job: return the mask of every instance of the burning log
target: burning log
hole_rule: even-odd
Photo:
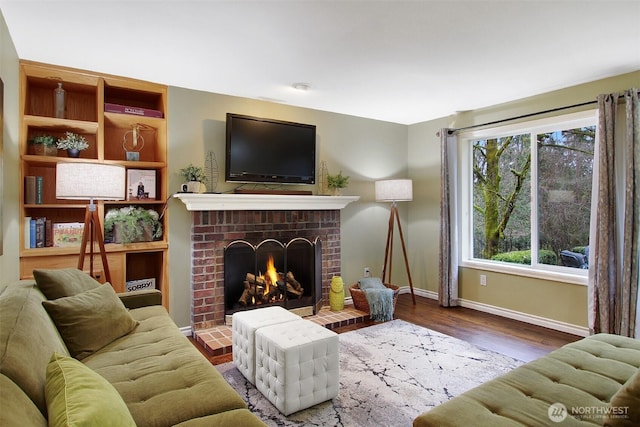
[[[260,276],[255,276],[254,274],[248,273],[246,274],[246,278],[245,280],[251,284],[258,284],[263,286],[266,284],[264,278]]]
[[[284,300],[285,295],[291,295],[301,299],[305,290],[295,278],[292,272],[288,271],[286,275],[282,273],[276,273],[272,276],[266,275],[257,276],[251,273],[246,273],[243,292],[237,303],[243,306],[262,304]]]
[[[287,285],[287,291],[295,295],[299,298],[301,298],[303,294],[304,290],[300,283],[296,280],[292,272],[288,271],[285,277]]]
[[[239,305],[246,306],[255,301],[255,286],[251,286],[251,285],[248,281],[244,281],[244,289],[242,294],[238,301]]]
[[[290,283],[286,283],[286,289],[288,293],[295,295],[300,299],[302,297],[303,293],[303,291],[301,290],[296,290]]]
[[[283,299],[286,287],[285,282],[279,280],[274,284],[272,284],[271,289],[264,297],[264,302],[278,301]]]

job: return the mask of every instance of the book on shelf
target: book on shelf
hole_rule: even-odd
[[[23,237],[24,243],[24,248],[26,249],[30,249],[31,247],[30,241],[31,241],[31,218],[32,217],[28,216],[24,218],[24,233]]]
[[[44,181],[42,176],[25,176],[25,191],[24,200],[25,204],[43,204],[44,196]]]
[[[133,201],[138,200],[156,200],[156,170],[134,169],[127,169],[127,200]]]
[[[113,103],[105,103],[105,112],[108,112],[133,115],[150,117],[161,118],[163,117],[163,113],[161,111],[153,109],[122,105]]]
[[[71,223],[56,223],[52,224],[52,241],[54,247],[73,247],[80,246],[82,241],[82,236],[84,229],[84,223],[73,222]]]
[[[34,218],[29,216],[24,218],[24,243],[25,249],[35,248],[50,247],[54,246],[53,241],[53,224],[52,220],[45,217]]]
[[[125,288],[126,292],[130,292],[140,290],[156,289],[156,278],[146,278],[148,279],[143,279],[126,281],[126,285]]]
[[[43,204],[44,195],[43,194],[44,190],[43,186],[44,186],[43,176],[36,176],[35,179],[35,203],[38,204]]]
[[[35,248],[41,248],[45,247],[45,218],[41,217],[37,218],[36,219],[35,240],[36,244]]]
[[[24,176],[25,184],[24,204],[36,204],[36,176]]]
[[[46,219],[45,217],[45,247],[52,247],[53,245],[53,233],[52,226],[53,224],[51,219]]]
[[[30,248],[36,248],[36,219],[31,217],[30,222],[29,231],[30,235],[29,236],[29,240]]]

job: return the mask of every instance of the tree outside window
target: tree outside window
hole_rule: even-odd
[[[529,265],[537,264],[570,267],[587,268],[592,180],[596,125],[565,128],[559,123],[555,128],[523,132],[517,132],[504,136],[471,140],[472,154],[472,201],[473,258]]]

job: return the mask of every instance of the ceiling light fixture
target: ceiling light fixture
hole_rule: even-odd
[[[300,83],[295,83],[291,86],[295,89],[301,91],[307,91],[309,90],[311,86],[309,83],[305,83],[299,82]]]

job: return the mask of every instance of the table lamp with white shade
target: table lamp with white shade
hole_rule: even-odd
[[[397,202],[412,201],[413,197],[412,184],[412,180],[408,179],[391,179],[389,180],[380,180],[375,182],[375,197],[377,202],[391,202],[391,206],[384,261],[382,273],[382,281],[386,283],[387,264],[388,265],[389,277],[389,284],[391,281],[391,271],[393,246],[394,222],[397,223],[402,247],[407,274],[414,305],[416,304],[415,296],[409,266],[404,239],[403,235],[397,206]]]
[[[90,243],[90,273],[93,277],[93,261],[94,241],[98,244],[106,281],[111,283],[111,279],[107,260],[102,229],[94,200],[123,200],[125,196],[125,167],[119,165],[73,162],[61,162],[56,164],[56,198],[60,199],[81,200],[89,200],[85,213],[83,234],[78,263],[78,269],[82,270],[84,266],[84,261],[87,243]]]

